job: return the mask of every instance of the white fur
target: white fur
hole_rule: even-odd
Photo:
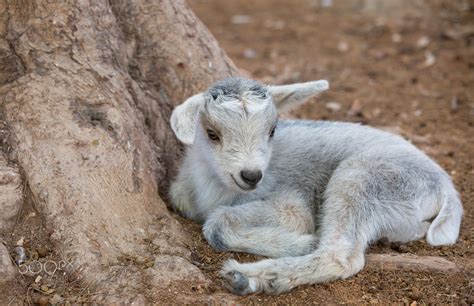
[[[323,80],[310,82],[279,86],[269,86],[269,92],[273,98],[278,109],[283,110],[290,106],[294,107],[308,99],[308,98],[328,89],[329,89],[329,83],[325,80]]]
[[[448,175],[430,158],[400,137],[368,127],[348,123],[280,120],[273,138],[269,135],[277,120],[276,108],[298,103],[328,88],[326,80],[282,86],[265,87],[253,81],[238,79],[229,79],[217,83],[205,93],[192,97],[173,112],[171,124],[178,138],[189,145],[178,176],[171,186],[170,194],[174,208],[186,216],[204,224],[202,233],[215,249],[248,252],[275,258],[254,263],[240,264],[235,261],[226,262],[221,273],[235,294],[246,294],[262,291],[272,294],[288,291],[298,285],[323,282],[350,277],[364,267],[364,251],[370,243],[384,237],[394,241],[407,242],[425,237],[430,245],[454,244],[457,239],[463,210],[459,197]],[[252,191],[240,177],[242,169],[262,170],[263,178]],[[219,134],[219,141],[212,141],[208,136],[209,128]]]
[[[180,141],[187,145],[191,145],[194,139],[195,126],[197,122],[197,117],[199,110],[203,104],[204,98],[202,94],[197,94],[187,99],[184,103],[180,105],[175,108],[170,119],[171,126],[173,131]],[[188,118],[188,120],[179,120],[184,117]]]

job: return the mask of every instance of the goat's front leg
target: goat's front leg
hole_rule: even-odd
[[[271,200],[261,201],[255,201],[232,207],[221,207],[212,213],[204,224],[203,231],[205,237],[214,248],[221,251],[227,250],[252,253],[272,257],[296,256],[310,253],[317,247],[317,238],[314,234],[315,229],[312,211],[302,198],[294,195],[282,195]]]
[[[187,218],[200,222],[199,215],[195,207],[196,206],[192,204],[192,200],[190,194],[190,190],[189,183],[186,177],[180,173],[177,179],[171,184],[170,189],[170,194],[171,204],[174,211]]]

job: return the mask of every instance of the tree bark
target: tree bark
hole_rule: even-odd
[[[144,302],[160,292],[160,284],[166,280],[168,286],[187,280],[206,284],[207,280],[191,262],[187,239],[180,225],[170,214],[165,205],[167,188],[181,149],[169,127],[168,121],[172,108],[187,97],[200,91],[217,79],[238,73],[235,66],[219,47],[214,38],[182,1],[155,1],[151,0],[119,1],[8,1],[0,3],[0,118],[4,118],[9,136],[3,147],[10,162],[18,165],[23,177],[25,203],[30,203],[38,214],[56,256],[72,261],[74,268],[69,272],[94,292],[92,299],[96,301]],[[155,266],[141,265],[151,258]]]

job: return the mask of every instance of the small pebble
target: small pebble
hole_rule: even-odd
[[[48,248],[45,246],[40,246],[37,251],[38,256],[41,258],[47,256],[49,252]]]
[[[416,44],[417,48],[421,49],[425,48],[430,44],[431,40],[427,36],[423,36],[419,38]]]
[[[348,115],[351,116],[362,116],[362,111],[363,105],[359,99],[355,99],[352,103],[350,110],[348,111]]]
[[[401,35],[399,33],[396,33],[392,34],[392,41],[395,43],[400,43],[402,39]]]
[[[342,106],[341,105],[340,103],[336,102],[329,102],[325,104],[325,107],[330,110],[336,112],[340,110]]]
[[[253,49],[245,49],[243,53],[243,56],[246,58],[255,58],[257,54],[257,52]]]
[[[15,245],[18,246],[23,246],[24,244],[24,237],[21,237],[16,243]]]
[[[453,111],[454,112],[458,110],[459,105],[457,96],[455,96],[451,99],[450,104],[451,111]]]
[[[234,24],[247,24],[251,22],[252,20],[252,18],[250,16],[246,15],[235,15],[231,17],[231,23]]]
[[[58,294],[54,294],[50,301],[52,305],[60,304],[64,302],[64,299]]]
[[[41,306],[45,306],[49,304],[49,298],[45,296],[40,297],[37,301],[37,303]]]
[[[435,57],[432,52],[428,51],[426,52],[425,53],[425,60],[423,64],[424,67],[426,68],[431,66],[435,64],[436,60]]]
[[[406,245],[400,245],[398,249],[399,252],[404,253],[408,253],[410,250],[408,246]]]
[[[333,4],[332,0],[320,0],[321,2],[321,6],[326,7],[331,7]]]
[[[18,266],[26,261],[26,254],[24,248],[20,246],[18,246],[14,248],[15,260],[15,262]]]
[[[349,50],[349,46],[347,42],[342,41],[338,43],[337,48],[340,52],[344,52],[343,53],[348,51]]]
[[[420,290],[416,287],[412,287],[410,295],[411,298],[415,300],[419,300],[422,296],[422,294]]]

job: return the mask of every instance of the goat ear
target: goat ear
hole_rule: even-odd
[[[283,109],[288,106],[301,103],[311,97],[316,95],[329,88],[329,83],[325,80],[320,80],[316,81],[309,82],[303,83],[298,83],[289,85],[275,86],[269,86],[269,92],[272,97],[277,109]]]
[[[197,120],[199,111],[204,104],[205,99],[202,93],[200,93],[189,98],[183,103],[175,108],[172,113],[170,120],[171,127],[177,138],[183,143],[187,145],[191,145],[194,141],[196,129]]]

